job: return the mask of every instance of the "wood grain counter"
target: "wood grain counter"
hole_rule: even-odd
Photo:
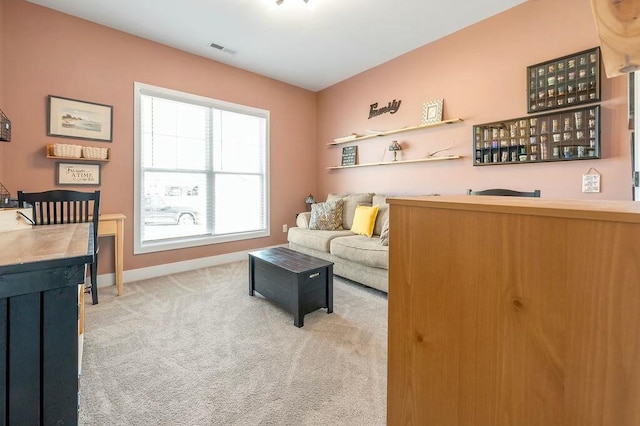
[[[640,203],[613,201],[571,201],[479,196],[446,196],[389,199],[390,211],[388,425],[484,426],[489,425],[599,425],[640,426],[640,229]]]
[[[93,255],[89,248],[93,247],[93,239],[90,233],[91,223],[79,223],[77,224],[38,226],[4,232],[0,234],[2,245],[0,249],[0,266],[2,273],[26,271],[32,271],[36,269],[46,269],[53,265],[57,266],[81,263],[88,259],[92,259]]]
[[[0,234],[0,339],[0,409],[0,424],[31,425],[78,424],[78,285],[84,281],[85,264],[93,262],[93,240],[92,223],[76,224],[38,226],[31,228],[4,232]]]

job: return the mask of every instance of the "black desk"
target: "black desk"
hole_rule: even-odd
[[[84,282],[85,265],[93,260],[93,241],[90,223],[42,226],[0,233],[1,248],[0,253],[0,381],[8,385],[0,387],[0,425],[52,425],[56,424],[75,425],[78,419],[78,284]]]

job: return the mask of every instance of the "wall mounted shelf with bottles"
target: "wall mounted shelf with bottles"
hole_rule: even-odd
[[[600,102],[600,48],[594,48],[527,67],[528,89],[528,113],[542,112],[546,110],[573,107],[580,104]]]
[[[473,126],[474,150],[474,166],[511,164],[596,159],[600,158],[600,105],[593,105],[580,108],[512,119]]]

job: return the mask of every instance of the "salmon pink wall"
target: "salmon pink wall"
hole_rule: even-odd
[[[467,188],[507,187],[522,190],[541,189],[544,198],[630,199],[629,178],[630,157],[626,105],[626,77],[602,78],[602,160],[478,167],[472,167],[472,125],[526,115],[526,66],[599,45],[589,0],[536,0],[527,2],[508,11],[422,47],[316,94],[47,9],[21,0],[1,0],[0,13],[0,106],[13,121],[13,142],[0,145],[0,180],[13,194],[20,189],[31,191],[55,188],[54,162],[43,157],[46,143],[75,141],[46,136],[46,98],[49,94],[114,105],[114,143],[80,142],[86,145],[111,147],[113,159],[102,167],[103,213],[122,212],[128,216],[125,228],[125,270],[129,270],[171,262],[247,250],[287,242],[280,225],[295,223],[294,213],[304,209],[304,197],[311,191],[319,200],[329,192],[368,191],[391,194],[464,193]],[[133,256],[133,85],[137,81],[265,109],[271,110],[271,237],[261,239],[158,253]],[[444,118],[462,117],[462,123],[358,142],[359,163],[389,161],[392,154],[385,149],[396,138],[404,147],[399,159],[416,159],[453,144],[453,148],[441,153],[461,155],[464,159],[430,163],[407,164],[327,171],[327,167],[340,164],[340,148],[325,145],[333,139],[350,133],[399,128],[420,123],[423,102],[444,97]],[[584,195],[580,189],[581,176],[592,166],[602,173],[602,193]],[[384,104],[395,99],[403,101],[398,112],[367,119],[370,103]],[[101,258],[101,273],[112,270],[111,260]],[[111,241],[100,242],[109,254]]]
[[[125,224],[125,270],[133,269],[286,243],[286,235],[282,231],[282,224],[295,225],[295,213],[305,208],[304,197],[315,188],[315,170],[307,166],[315,160],[316,104],[315,93],[285,84],[117,31],[20,0],[3,0],[5,7],[1,31],[4,35],[3,110],[9,111],[13,124],[13,141],[3,147],[1,162],[4,168],[4,183],[14,195],[17,190],[38,191],[55,188],[55,161],[45,158],[45,145],[50,142],[73,143],[111,148],[112,160],[102,166],[101,211],[105,213],[123,212],[128,218]],[[271,173],[271,237],[160,253],[133,256],[133,99],[133,86],[136,81],[268,110],[271,114],[270,143]],[[114,106],[113,143],[83,141],[46,136],[46,99],[49,94]],[[101,274],[111,270],[109,255],[101,258]],[[101,241],[101,252],[111,253],[110,241]]]
[[[463,194],[468,188],[477,189],[500,187],[522,190],[540,189],[545,198],[630,199],[630,154],[626,104],[627,89],[626,76],[607,79],[602,70],[601,159],[580,161],[476,167],[472,166],[472,125],[527,115],[526,66],[598,46],[599,42],[589,0],[536,0],[528,2],[406,54],[318,93],[318,122],[317,171],[319,200],[329,192],[375,192],[393,194]],[[385,149],[396,138],[404,147],[400,159],[416,159],[453,144],[452,148],[441,153],[460,155],[464,159],[429,163],[368,167],[327,171],[327,167],[341,164],[341,146],[327,147],[327,143],[335,138],[355,132],[365,135],[367,130],[387,130],[420,124],[423,102],[444,98],[444,118],[462,118],[462,123],[366,140],[358,143],[359,163],[390,161],[393,155]],[[581,193],[581,178],[592,167],[601,173],[602,193]],[[395,114],[384,114],[368,120],[369,105],[375,102],[385,105],[394,99],[403,101]]]

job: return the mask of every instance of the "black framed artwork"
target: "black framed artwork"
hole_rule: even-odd
[[[113,106],[48,95],[48,112],[47,135],[71,138],[93,140],[107,142],[112,142],[113,116]]]

